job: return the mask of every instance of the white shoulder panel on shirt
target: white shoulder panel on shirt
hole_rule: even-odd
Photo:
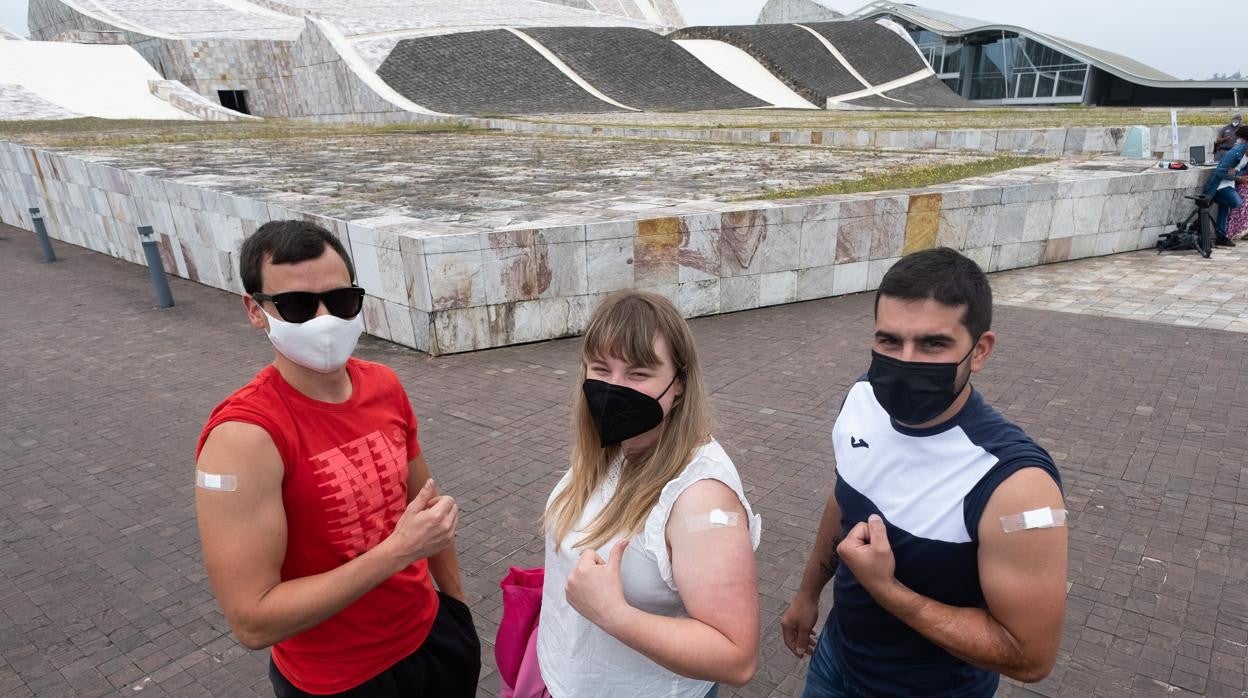
[[[861,380],[851,388],[833,430],[834,447],[838,477],[876,506],[889,523],[917,537],[953,543],[971,542],[963,514],[963,504],[967,495],[998,461],[996,457],[971,441],[959,426],[934,435],[916,437],[900,433],[892,425],[891,419],[877,401],[869,383]]]

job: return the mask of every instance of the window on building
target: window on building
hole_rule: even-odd
[[[1075,97],[1082,96],[1084,92],[1084,85],[1087,73],[1086,67],[1084,68],[1069,70],[1063,70],[1059,74],[1056,96],[1061,97]]]
[[[1054,93],[1055,73],[1046,72],[1038,73],[1036,91],[1035,97],[1045,98],[1052,97]]]
[[[245,114],[250,114],[248,107],[246,90],[218,90],[220,104],[224,107]]]

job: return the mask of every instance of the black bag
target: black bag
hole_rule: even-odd
[[[1166,233],[1160,234],[1157,244],[1157,249],[1159,253],[1167,251],[1195,249],[1198,238],[1198,232],[1179,227],[1175,230]]]

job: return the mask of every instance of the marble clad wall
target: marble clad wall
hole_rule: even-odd
[[[144,265],[136,225],[149,224],[157,231],[166,270],[184,278],[241,294],[237,254],[243,239],[266,221],[299,218],[315,221],[337,234],[351,252],[361,284],[368,290],[365,325],[371,334],[436,355],[579,334],[596,304],[609,292],[632,288],[652,290],[672,298],[689,318],[872,290],[901,255],[941,244],[961,250],[987,270],[996,271],[1152,247],[1160,233],[1190,209],[1181,196],[1198,188],[1205,171],[1094,172],[1056,167],[1041,178],[1033,172],[1005,176],[991,184],[948,184],[920,191],[826,197],[789,202],[698,203],[664,217],[632,220],[535,223],[509,229],[467,232],[401,216],[339,220],[300,210],[295,195],[272,192],[235,195],[209,176],[178,177],[163,171],[121,168],[113,160],[63,154],[0,142],[0,221],[30,230],[28,207],[41,207],[53,238]]]
[[[735,143],[760,143],[891,150],[934,150],[969,151],[984,154],[1015,154],[1053,157],[1110,154],[1120,154],[1127,129],[1119,127],[1006,129],[879,130],[795,129],[670,128],[635,126],[596,126],[562,123],[538,123],[504,119],[482,119],[487,127],[505,131],[544,133],[583,136],[650,138]],[[1190,146],[1204,146],[1209,153],[1218,128],[1207,126],[1185,126],[1179,128],[1181,160],[1187,159]],[[1172,132],[1168,127],[1151,127],[1152,151],[1168,158],[1172,153]]]

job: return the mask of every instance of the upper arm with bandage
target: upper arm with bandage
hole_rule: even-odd
[[[206,440],[195,467],[197,517],[206,569],[221,606],[231,623],[268,589],[280,582],[280,571],[286,548],[286,521],[281,488],[284,470],[280,454],[266,430],[248,423],[228,422],[215,428]]]
[[[666,531],[675,583],[688,615],[718,630],[737,644],[758,642],[758,599],[755,560],[746,511],[734,491],[719,480],[707,479],[694,483],[678,498],[669,515]]]
[[[1050,473],[1038,468],[1026,468],[1016,472],[998,486],[990,498],[979,522],[979,575],[988,612],[1013,636],[1025,653],[1040,657],[1054,655],[1059,645],[1065,606],[1067,562],[1067,528],[1061,492]]]

